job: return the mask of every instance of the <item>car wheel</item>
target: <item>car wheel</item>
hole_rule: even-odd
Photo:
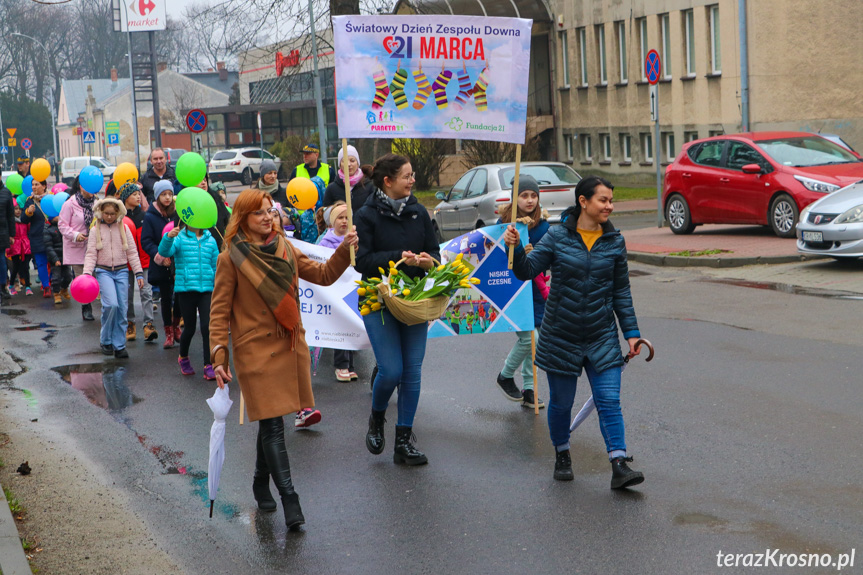
[[[439,244],[443,243],[443,238],[439,228],[436,222],[433,222],[433,227],[435,235],[436,241]]]
[[[252,184],[253,173],[251,168],[246,168],[243,172],[241,177],[241,181],[244,185],[249,186]]]
[[[676,234],[689,234],[694,230],[695,226],[692,222],[690,210],[686,200],[678,194],[671,196],[666,206],[666,219],[672,232]]]
[[[794,200],[788,194],[781,194],[775,198],[771,204],[768,219],[773,231],[778,237],[787,238],[793,238],[796,234],[796,225],[798,220],[799,214],[797,206]]]

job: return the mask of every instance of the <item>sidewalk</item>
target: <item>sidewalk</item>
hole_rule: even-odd
[[[2,494],[2,486],[0,486],[0,495],[3,499],[0,503],[0,572],[4,575],[31,575],[31,569],[24,553],[15,522],[12,516],[5,498]]]

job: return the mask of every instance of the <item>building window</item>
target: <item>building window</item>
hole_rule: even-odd
[[[693,76],[696,74],[695,65],[694,18],[694,11],[691,9],[683,12],[684,30],[684,51],[686,67],[686,72],[687,76]]]
[[[719,5],[714,5],[709,8],[710,48],[710,52],[711,70],[713,74],[721,74],[721,55],[720,34]]]
[[[564,135],[564,139],[566,152],[568,160],[572,161],[573,157],[573,139],[572,135],[566,134],[568,135]]]
[[[568,45],[567,32],[563,31],[560,36],[561,40],[561,61],[563,72],[563,87],[570,87],[570,75],[568,57]]]
[[[610,134],[600,134],[601,141],[603,157],[603,161],[607,162],[611,162],[611,147]]]
[[[624,20],[617,23],[618,45],[618,50],[620,74],[620,83],[628,83],[627,53],[626,46],[626,35],[625,24]]]
[[[721,136],[725,134],[725,130],[710,130],[709,133],[709,137],[712,137]]]
[[[687,131],[689,132],[684,132],[684,141],[688,143],[698,139],[698,132],[696,131]]]
[[[590,135],[583,135],[581,138],[583,155],[584,161],[588,162],[592,162],[592,144]]]
[[[664,139],[663,139],[666,162],[673,162],[676,155],[675,136],[673,132],[668,132],[664,134]]]
[[[586,31],[584,27],[577,29],[579,45],[579,54],[580,74],[581,86],[588,86],[587,60],[586,45]]]
[[[624,162],[631,162],[632,157],[631,154],[631,136],[628,134],[620,134],[620,145],[622,157]]]
[[[640,58],[639,60],[641,72],[641,79],[643,82],[647,80],[646,72],[644,64],[648,51],[647,21],[646,18],[641,18],[637,20],[639,33]]]
[[[661,56],[662,74],[665,79],[671,79],[670,53],[671,55],[670,40],[669,17],[667,13],[659,16],[661,29],[662,52]]]
[[[643,153],[643,159],[644,163],[653,163],[653,148],[652,135],[648,133],[642,133],[641,136],[641,145]]]
[[[604,25],[597,25],[596,30],[598,62],[600,73],[600,85],[607,85],[607,71],[606,54],[605,31]]]

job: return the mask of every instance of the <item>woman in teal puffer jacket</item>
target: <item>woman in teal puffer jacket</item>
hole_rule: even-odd
[[[611,487],[617,489],[636,485],[644,480],[643,474],[628,468],[623,419],[620,404],[621,373],[624,359],[619,340],[618,325],[629,345],[629,357],[638,355],[636,344],[640,334],[631,296],[625,240],[607,219],[613,210],[613,186],[603,178],[589,177],[580,181],[575,190],[576,205],[564,212],[561,225],[552,227],[530,254],[526,254],[519,241],[519,233],[510,225],[505,235],[506,244],[516,246],[513,269],[516,277],[524,281],[530,280],[544,270],[551,269],[552,283],[540,332],[535,364],[547,372],[550,392],[548,421],[551,439],[556,451],[554,478],[558,480],[573,480],[573,475],[569,450],[569,427],[577,380],[583,369],[587,372],[613,472]]]
[[[194,375],[195,373],[188,356],[191,341],[196,331],[196,324],[199,316],[203,343],[204,371],[204,380],[214,380],[215,376],[210,357],[209,332],[209,317],[211,300],[219,251],[215,240],[209,231],[186,226],[182,222],[176,227],[162,237],[158,251],[162,257],[174,259],[176,269],[174,291],[177,295],[184,324],[180,342],[180,354],[178,361],[182,375]]]

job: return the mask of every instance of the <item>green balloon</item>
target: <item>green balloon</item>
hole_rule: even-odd
[[[17,198],[17,202],[20,208],[23,209],[26,203],[29,198],[19,192],[19,194]]]
[[[197,186],[206,178],[207,166],[205,160],[198,154],[193,152],[186,152],[177,161],[175,170],[178,181],[187,188]]]
[[[187,187],[182,190],[177,197],[176,202],[176,208],[180,218],[188,226],[200,229],[208,229],[215,226],[218,212],[215,201],[209,193],[197,187]]]
[[[9,176],[6,181],[6,186],[11,192],[15,196],[22,194],[22,185],[24,178],[20,174],[16,173]]]

